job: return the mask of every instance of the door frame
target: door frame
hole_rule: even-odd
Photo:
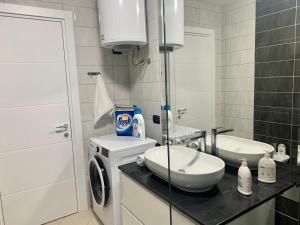
[[[71,124],[70,128],[72,132],[73,157],[75,177],[75,181],[77,200],[77,210],[82,211],[88,209],[87,193],[86,184],[85,172],[84,157],[82,135],[81,115],[80,111],[79,90],[78,86],[77,69],[73,23],[73,15],[71,11],[58,10],[35,7],[4,3],[0,3],[0,14],[3,15],[24,18],[29,18],[51,21],[60,21],[62,26],[63,39],[65,56],[65,61],[67,82],[70,118]],[[0,224],[3,217],[0,212]]]
[[[211,104],[211,121],[212,127],[216,127],[216,71],[216,67],[215,60],[216,62],[215,41],[215,32],[213,29],[201,28],[197,27],[185,26],[184,29],[184,35],[189,34],[196,34],[200,36],[210,37],[210,43],[212,47],[209,56],[211,60],[210,70],[210,74],[213,82],[211,84],[211,92],[215,94],[210,96],[210,101],[215,104]],[[170,53],[169,54],[168,60],[170,77],[170,95],[174,97],[172,98],[171,99],[171,105],[173,106],[172,113],[174,118],[174,122],[178,120],[177,115],[176,94],[176,82],[175,75],[176,77],[175,70],[175,57],[176,49],[174,52]]]

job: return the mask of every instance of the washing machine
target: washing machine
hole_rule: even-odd
[[[92,198],[93,209],[95,213],[104,225],[121,225],[121,200],[120,173],[118,166],[135,161],[137,156],[144,153],[147,150],[155,146],[156,141],[147,137],[145,140],[139,140],[134,137],[128,137],[113,135],[107,135],[105,136],[95,137],[90,139],[89,148],[89,153],[90,157],[89,162],[89,168],[90,186]]]

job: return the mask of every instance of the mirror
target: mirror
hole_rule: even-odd
[[[184,44],[181,48],[169,49],[166,53],[166,66],[162,61],[162,68],[167,67],[168,94],[169,104],[162,103],[162,122],[165,118],[165,112],[169,112],[169,132],[170,140],[175,142],[182,138],[204,130],[209,135],[212,129],[217,127],[232,128],[233,132],[225,134],[249,140],[254,140],[273,146],[276,151],[285,151],[289,158],[284,160],[297,165],[298,152],[300,137],[300,81],[299,64],[300,46],[297,42],[300,25],[297,25],[299,20],[296,11],[296,0],[278,1],[230,0],[226,1],[220,0],[209,1],[195,0],[184,0]],[[166,127],[164,122],[162,128],[163,140],[166,133]],[[173,31],[166,22],[166,33]],[[165,57],[163,52],[160,56]]]
[[[175,29],[168,23],[169,4],[168,0],[163,0],[165,9],[164,34],[168,36],[161,42],[161,67],[165,77],[165,98],[162,102],[162,144],[165,144],[168,154],[168,178],[170,199],[183,191],[191,190],[197,181],[205,183],[203,177],[186,181],[183,185],[180,181],[192,174],[203,175],[208,167],[216,173],[218,172],[217,161],[203,160],[201,150],[223,159],[226,164],[225,172],[237,178],[237,169],[240,165],[240,159],[246,158],[252,173],[257,176],[258,162],[268,150],[277,162],[296,164],[300,163],[298,151],[300,143],[300,66],[300,47],[299,43],[300,19],[299,9],[300,0],[184,0],[184,45],[176,48],[169,47],[168,38]],[[227,224],[299,224],[299,188],[293,188],[277,195],[248,217],[241,217]],[[220,186],[214,186],[216,188],[198,195],[193,195],[193,202],[197,198],[215,196],[219,195]],[[174,207],[170,204],[170,224],[180,224]],[[253,182],[257,185],[260,181],[256,177]],[[199,150],[191,152],[190,147]],[[210,178],[217,177],[210,173]],[[178,30],[182,30],[179,23]],[[238,204],[232,207],[238,208]]]

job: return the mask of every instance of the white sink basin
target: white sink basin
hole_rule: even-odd
[[[212,188],[223,178],[225,169],[225,164],[223,160],[208,154],[201,152],[182,146],[170,146],[170,153],[171,183],[178,188],[190,192],[202,192],[210,190]],[[162,147],[157,147],[147,150],[145,154],[145,162],[147,167],[156,175],[164,180],[168,181],[168,167],[167,146],[160,146]]]
[[[241,164],[240,159],[247,159],[248,167],[253,169],[257,169],[258,162],[264,155],[267,150],[272,156],[274,151],[274,147],[268,144],[260,142],[242,138],[226,135],[218,135],[217,140],[218,156],[223,159],[227,163],[229,163],[233,165],[238,166]],[[211,137],[209,134],[206,141],[207,147],[207,152],[211,154]]]

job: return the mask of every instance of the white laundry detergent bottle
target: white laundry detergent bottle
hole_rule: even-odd
[[[132,133],[134,137],[139,138],[137,139],[145,140],[145,124],[144,119],[141,113],[142,113],[141,109],[137,107],[136,107],[134,111],[133,124],[133,133]]]

